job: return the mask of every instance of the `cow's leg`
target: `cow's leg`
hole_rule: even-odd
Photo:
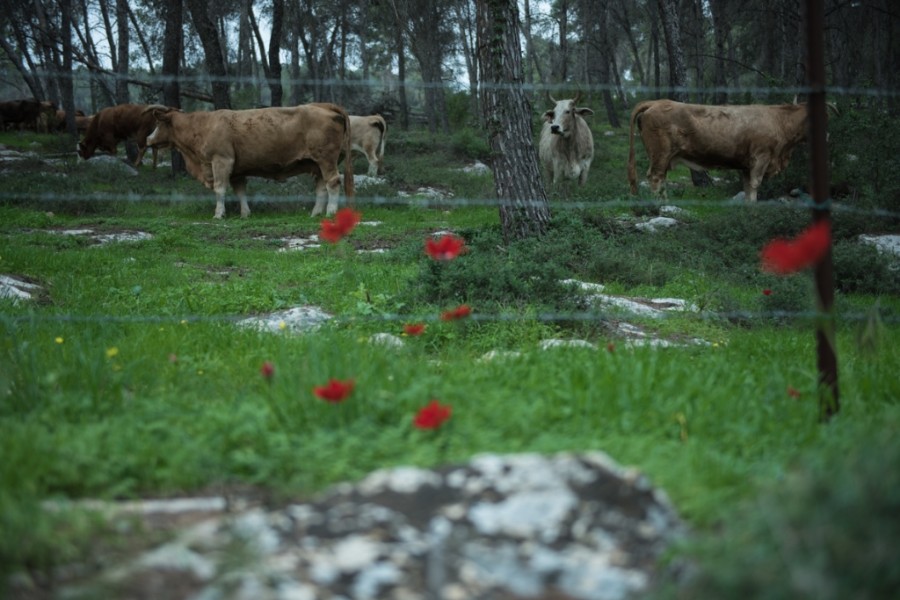
[[[326,203],[326,189],[325,180],[321,178],[321,176],[317,174],[315,177],[315,187],[316,201],[311,214],[313,217],[325,213]]]
[[[146,146],[138,147],[138,151],[137,155],[135,159],[134,166],[137,167],[142,165],[142,161],[147,147]],[[154,162],[154,168],[155,166],[155,160]]]
[[[233,177],[231,180],[231,184],[240,202],[241,216],[243,218],[247,218],[250,214],[250,210],[247,202],[246,187],[247,182],[246,177]]]
[[[212,165],[213,179],[213,189],[216,195],[216,206],[214,218],[219,219],[223,218],[225,213],[224,199],[233,165],[233,159],[221,157],[216,157],[211,160]]]
[[[647,175],[651,190],[654,196],[659,199],[667,199],[666,180],[667,171],[665,165],[661,168],[657,165],[652,164],[648,170]]]
[[[373,149],[368,149],[366,153],[368,164],[368,168],[367,175],[370,177],[375,177],[378,175],[379,167],[379,162],[375,152]]]
[[[158,161],[158,149],[156,146],[152,146],[154,147],[151,147],[152,155],[152,164],[154,170],[157,167]]]
[[[342,186],[341,174],[335,170],[333,175],[323,180],[323,182],[327,188],[328,204],[326,214],[328,216],[332,216],[337,212]]]
[[[587,161],[583,166],[579,178],[579,185],[584,186],[586,182],[588,175],[589,169],[592,161]]]
[[[744,186],[745,198],[745,202],[757,202],[757,190],[761,184],[768,167],[768,160],[758,160],[748,171],[742,171],[742,177]]]

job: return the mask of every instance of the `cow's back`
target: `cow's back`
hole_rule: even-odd
[[[297,161],[314,160],[324,154],[338,156],[344,132],[343,118],[325,105],[302,105],[297,107],[278,107],[237,111],[219,110],[206,113],[181,113],[173,121],[173,126],[203,133],[204,137],[198,152],[202,162],[210,162],[216,155],[234,159],[233,173],[238,174],[261,169],[268,171]]]

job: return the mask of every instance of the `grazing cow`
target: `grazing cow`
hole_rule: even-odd
[[[13,128],[25,128],[38,131],[42,121],[46,122],[46,115],[55,113],[56,107],[52,102],[46,101],[42,102],[32,98],[0,102],[0,129]]]
[[[808,126],[807,106],[803,104],[715,106],[685,104],[669,100],[656,100],[638,103],[631,114],[628,174],[632,195],[637,192],[634,150],[634,131],[637,124],[650,162],[647,174],[653,194],[665,197],[664,185],[667,172],[680,163],[696,170],[716,169],[736,169],[741,171],[746,201],[756,202],[758,188],[764,178],[776,175],[787,166],[794,148],[806,138]]]
[[[89,119],[82,110],[75,110],[75,120],[76,130],[81,133],[85,133],[89,124]],[[55,129],[58,131],[65,131],[66,125],[66,112],[62,108],[55,111]]]
[[[240,201],[242,218],[250,214],[246,198],[246,179],[250,176],[281,180],[303,173],[314,175],[316,183],[316,202],[311,216],[321,214],[325,209],[326,190],[328,198],[326,216],[336,213],[341,186],[341,177],[338,169],[339,155],[344,154],[344,187],[348,202],[354,198],[349,116],[341,106],[324,103],[297,106],[187,113],[163,106],[152,106],[144,110],[158,123],[146,142],[152,146],[163,144],[172,146],[184,156],[187,170],[207,187],[214,190],[217,201],[214,218],[222,218],[224,214],[224,197],[229,181]]]
[[[138,154],[135,160],[135,166],[140,166],[147,148],[147,138],[156,126],[156,121],[152,114],[146,111],[148,105],[136,104],[121,104],[102,109],[90,118],[84,137],[78,146],[79,155],[86,160],[94,156],[97,149],[116,155],[118,142],[131,140],[137,144]],[[158,148],[152,147],[153,167],[157,167],[157,158]]]
[[[594,153],[593,135],[583,116],[594,115],[590,108],[576,106],[580,96],[579,93],[574,99],[556,100],[550,95],[549,99],[556,104],[554,108],[545,112],[543,116],[544,120],[539,143],[539,157],[547,175],[552,176],[553,184],[562,179],[578,179],[579,185],[583,185],[586,181]]]
[[[386,134],[386,123],[382,115],[360,116],[350,115],[351,133],[351,144],[353,149],[363,153],[368,161],[368,176],[375,177],[383,170],[383,158]]]

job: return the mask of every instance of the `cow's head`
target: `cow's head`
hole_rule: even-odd
[[[91,158],[94,154],[96,149],[96,145],[87,139],[78,142],[78,153],[81,158],[86,160]]]
[[[161,105],[148,105],[143,112],[144,114],[151,113],[156,122],[156,126],[147,138],[145,143],[149,146],[164,146],[172,144],[172,114],[179,111],[174,108]]]
[[[548,94],[550,101],[555,103],[555,107],[545,112],[543,116],[544,120],[550,124],[550,132],[555,135],[560,135],[564,137],[569,137],[576,128],[576,120],[581,117],[593,115],[593,111],[589,108],[575,106],[581,94],[576,94],[575,98],[571,99],[557,100]]]

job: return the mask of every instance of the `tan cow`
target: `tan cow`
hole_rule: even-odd
[[[681,103],[669,100],[655,100],[638,103],[631,114],[628,177],[632,194],[637,192],[634,146],[634,132],[637,124],[650,162],[647,174],[653,194],[665,197],[664,186],[667,172],[681,163],[695,170],[716,169],[736,169],[741,172],[746,201],[753,202],[757,201],[757,191],[764,178],[776,175],[788,165],[793,149],[806,138],[808,127],[807,106],[803,104],[712,106]]]
[[[368,163],[368,176],[375,177],[383,171],[383,159],[387,126],[382,115],[358,116],[350,115],[351,131],[351,144],[353,149],[362,153],[366,156]]]
[[[549,99],[556,104],[554,108],[545,112],[543,116],[544,121],[539,142],[539,157],[545,171],[554,184],[563,179],[577,179],[580,186],[585,184],[593,158],[594,148],[592,132],[583,117],[593,115],[591,108],[577,107],[580,94],[573,99],[557,100],[548,95]]]
[[[138,154],[135,160],[135,166],[139,166],[142,162],[147,146],[146,139],[156,126],[156,119],[146,111],[148,105],[138,104],[122,104],[101,109],[91,117],[83,138],[78,146],[79,155],[86,160],[94,156],[97,149],[116,155],[118,142],[131,140],[137,144]],[[153,168],[157,166],[158,148],[152,148]]]
[[[341,153],[345,158],[343,183],[347,200],[351,201],[354,196],[349,117],[342,107],[324,102],[299,106],[186,113],[163,106],[151,106],[145,111],[154,118],[157,125],[147,139],[149,146],[171,145],[184,156],[187,170],[207,187],[214,190],[217,201],[214,218],[222,218],[224,214],[224,198],[229,182],[240,201],[242,218],[250,214],[246,198],[246,179],[252,175],[281,181],[301,173],[312,174],[316,182],[316,202],[311,216],[325,212],[329,217],[337,211],[341,185],[338,163]],[[326,191],[328,197],[327,212],[325,204]]]

